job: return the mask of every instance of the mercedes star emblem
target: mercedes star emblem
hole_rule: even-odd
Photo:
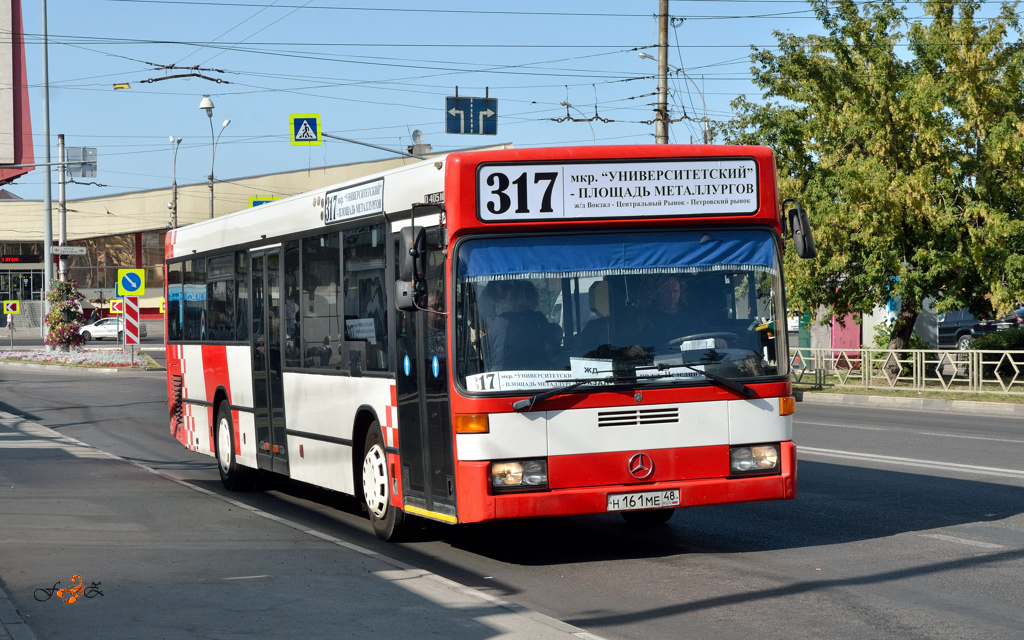
[[[652,475],[654,468],[654,464],[652,458],[648,455],[644,453],[637,453],[630,458],[628,464],[628,469],[632,476],[638,479],[646,479]]]

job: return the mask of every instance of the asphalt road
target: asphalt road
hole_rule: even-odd
[[[229,496],[245,506],[450,579],[606,638],[1019,638],[1024,622],[1024,425],[998,417],[799,404],[795,434],[800,451],[798,500],[679,511],[668,526],[637,530],[612,515],[525,521],[466,527],[429,526],[419,541],[392,546],[376,541],[354,500],[287,481],[263,480],[260,491]],[[171,491],[171,481],[152,475],[143,482],[163,498],[141,500],[136,467],[125,464],[123,492],[95,499],[94,512],[69,514],[84,530],[79,544],[60,537],[60,547],[14,555],[10,540],[0,546],[0,580],[40,638],[62,637],[59,625],[75,619],[31,598],[28,591],[82,571],[84,580],[106,580],[105,614],[127,638],[157,623],[167,637],[231,637],[244,631],[267,637],[319,637],[339,607],[364,627],[346,627],[345,637],[360,637],[387,630],[392,637],[419,637],[432,631],[424,602],[398,600],[374,605],[395,627],[374,624],[374,607],[356,597],[367,576],[314,535],[286,535],[278,521],[248,516],[240,524],[227,503],[198,492]],[[17,414],[135,463],[176,476],[216,495],[224,495],[212,459],[187,452],[167,435],[164,377],[159,373],[48,372],[3,365],[0,369],[0,411]],[[121,487],[85,467],[74,477],[55,469],[37,476],[39,495],[49,495],[31,515],[59,529],[62,485],[76,492],[78,509],[92,482]],[[103,542],[122,536],[132,544],[123,548]],[[467,630],[465,637],[497,637],[496,633]],[[154,594],[141,593],[144,576],[149,578]],[[105,518],[123,504],[127,515]],[[227,578],[258,576],[226,583]]]

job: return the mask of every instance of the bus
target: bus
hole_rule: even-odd
[[[258,473],[271,473],[354,496],[366,511],[377,536],[387,541],[404,535],[417,518],[452,524],[579,514],[620,514],[628,523],[661,524],[681,507],[795,498],[796,469],[782,265],[784,238],[791,235],[801,258],[815,255],[806,213],[797,206],[783,216],[772,150],[753,146],[653,145],[484,150],[455,152],[173,230],[167,233],[165,271],[167,381],[170,431],[186,448],[215,458],[228,490],[250,490]]]

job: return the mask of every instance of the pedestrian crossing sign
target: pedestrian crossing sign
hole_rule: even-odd
[[[292,114],[290,117],[292,137],[291,142],[292,146],[305,146],[320,145],[322,142],[320,130],[320,114]]]

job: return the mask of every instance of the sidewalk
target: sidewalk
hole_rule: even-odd
[[[0,588],[0,640],[33,640],[64,637],[136,638],[158,632],[164,638],[248,636],[253,637],[456,637],[480,640],[499,638],[583,639],[600,640],[598,636],[509,602],[484,591],[470,588],[338,537],[270,513],[202,487],[207,472],[176,465],[168,471],[108,454],[32,421],[0,411],[0,514],[0,565],[6,593]],[[80,575],[86,595],[69,604],[50,591],[58,579],[62,588],[72,587],[72,575]]]
[[[850,394],[804,392],[798,397],[798,401],[810,404],[820,404],[875,407],[879,408],[904,409],[978,415],[1003,416],[1017,418],[1024,418],[1024,403],[1011,403],[947,400],[907,397],[898,397]]]

